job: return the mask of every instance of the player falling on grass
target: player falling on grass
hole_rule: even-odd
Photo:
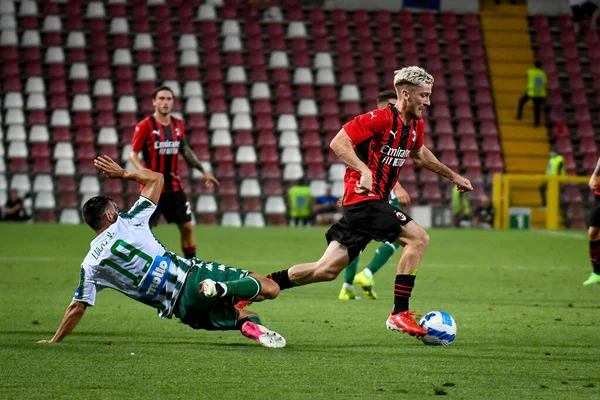
[[[356,258],[372,239],[397,243],[405,247],[396,270],[393,309],[386,322],[386,327],[416,336],[424,336],[427,332],[416,323],[413,312],[409,311],[409,301],[421,259],[429,243],[428,234],[406,214],[388,203],[388,196],[398,179],[401,168],[409,155],[416,164],[451,180],[461,192],[473,190],[469,180],[457,174],[442,163],[423,145],[424,139],[422,109],[429,105],[433,82],[433,77],[420,67],[412,66],[395,71],[394,85],[398,98],[396,105],[366,113],[345,124],[329,145],[338,157],[348,165],[344,181],[343,218],[329,229],[326,235],[328,246],[320,261],[295,266],[269,275],[283,289],[316,282],[333,280],[351,262]]]
[[[210,172],[206,171],[187,142],[183,121],[172,116],[171,112],[174,102],[174,96],[172,90],[167,86],[162,86],[155,89],[152,94],[152,99],[155,110],[154,114],[139,122],[135,128],[130,156],[130,160],[137,169],[147,168],[163,174],[165,183],[156,210],[150,220],[150,227],[157,226],[161,212],[168,223],[175,222],[180,230],[181,247],[185,257],[190,258],[195,257],[196,253],[195,239],[193,235],[192,215],[190,205],[183,190],[182,184],[178,169],[178,155],[180,151],[187,164],[199,170],[204,176],[207,186],[211,187],[219,182]],[[139,157],[138,152],[143,152],[143,162]]]
[[[164,178],[162,174],[145,169],[133,171],[123,169],[108,156],[96,158],[94,164],[109,178],[119,178],[133,181],[144,185],[140,198],[127,213],[121,213],[113,200],[105,196],[95,196],[84,204],[82,213],[85,221],[96,233],[96,238],[91,242],[90,249],[81,266],[79,277],[79,285],[62,321],[53,338],[40,342],[49,343],[60,342],[77,326],[88,306],[95,305],[97,292],[105,288],[114,289],[133,299],[157,309],[160,318],[176,317],[194,329],[219,330],[239,329],[245,336],[257,341],[266,347],[285,347],[285,339],[278,334],[264,327],[256,313],[234,309],[235,302],[242,300],[260,301],[277,297],[280,288],[271,280],[244,270],[227,267],[219,263],[192,259],[184,259],[169,251],[153,236],[149,226],[149,221],[157,206],[163,187]]]
[[[590,259],[593,267],[593,271],[587,280],[583,284],[585,285],[600,284],[600,187],[598,184],[598,180],[600,176],[600,157],[590,178],[589,186],[594,192],[594,202],[591,213],[590,220],[590,226],[588,230]]]
[[[338,297],[341,300],[348,300],[355,299],[354,288],[354,282],[362,288],[365,296],[370,299],[377,299],[377,296],[373,289],[374,283],[373,276],[391,257],[400,246],[396,243],[392,242],[385,242],[380,245],[372,259],[366,268],[356,275],[359,260],[359,256],[355,258],[344,271],[344,282]],[[390,204],[400,210],[410,204],[410,198],[408,194],[402,187],[400,183],[396,182],[393,189],[390,193]],[[395,105],[397,101],[397,93],[393,90],[386,90],[379,93],[377,100],[377,106],[379,110],[387,108],[389,104]]]

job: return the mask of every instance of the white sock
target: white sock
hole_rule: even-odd
[[[353,284],[349,284],[345,282],[343,284],[343,288],[347,289],[348,290],[353,290]]]
[[[369,278],[373,278],[373,274],[370,269],[366,268],[364,270],[365,275]]]

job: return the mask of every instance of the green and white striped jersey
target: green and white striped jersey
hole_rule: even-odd
[[[91,242],[90,249],[81,266],[79,284],[73,299],[94,306],[97,292],[105,288],[111,288],[124,294],[133,299],[156,308],[161,318],[171,318],[174,306],[187,276],[187,272],[192,263],[167,250],[154,236],[150,230],[148,221],[156,208],[156,204],[141,195],[127,214],[120,214],[116,222],[98,236]]]

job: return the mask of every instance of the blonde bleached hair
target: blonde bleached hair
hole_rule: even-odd
[[[394,80],[394,87],[397,88],[402,85],[408,84],[412,85],[421,86],[426,84],[433,85],[434,81],[434,78],[422,68],[417,66],[409,66],[395,71]]]

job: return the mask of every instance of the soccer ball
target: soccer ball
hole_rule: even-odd
[[[451,315],[443,311],[431,311],[424,316],[420,321],[419,325],[423,328],[427,330],[427,335],[422,338],[424,344],[431,345],[441,345],[448,346],[453,342],[456,336],[456,324]]]

